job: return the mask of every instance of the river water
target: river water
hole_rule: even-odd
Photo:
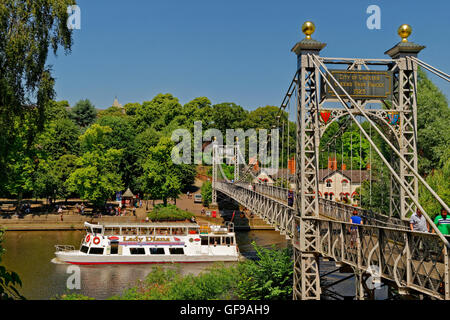
[[[103,299],[120,294],[127,288],[131,287],[140,279],[144,279],[152,269],[154,265],[114,265],[80,266],[81,276],[81,289],[67,290],[67,281],[73,272],[69,270],[70,265],[52,263],[56,244],[74,245],[78,249],[85,232],[81,231],[8,231],[5,235],[4,247],[6,251],[3,257],[3,264],[10,270],[17,272],[23,283],[23,287],[19,291],[28,299],[50,299],[65,293],[80,293],[98,299]],[[269,247],[273,244],[280,248],[284,248],[288,245],[288,241],[276,231],[250,231],[246,232],[236,232],[237,242],[241,253],[245,256],[250,257],[254,256],[253,241],[260,246]],[[193,264],[177,264],[180,273],[185,274],[191,273],[196,274],[209,267],[212,263],[197,263]],[[337,289],[344,295],[354,295],[354,280],[351,279],[341,283]],[[327,272],[335,267],[325,263],[321,268],[321,272]],[[164,267],[173,267],[173,265],[162,265]],[[339,274],[338,278],[346,275]]]

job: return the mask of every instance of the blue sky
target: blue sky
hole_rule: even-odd
[[[305,1],[230,0],[226,1],[206,0],[181,1],[177,0],[76,0],[81,9],[81,30],[74,30],[74,43],[71,54],[66,55],[60,50],[57,57],[51,56],[48,63],[52,65],[56,83],[57,100],[68,100],[71,105],[84,98],[90,99],[98,109],[111,106],[115,95],[122,104],[150,100],[158,93],[172,93],[183,104],[199,96],[207,96],[213,103],[234,102],[249,110],[266,105],[279,105],[295,71],[297,57],[289,50],[304,36],[299,29],[305,20],[311,20],[317,25],[313,38],[328,44],[321,52],[322,56],[341,57],[389,58],[383,53],[398,42],[397,28],[404,22],[413,26],[413,33],[408,40],[427,46],[419,55],[420,59],[446,72],[450,73],[450,1],[381,1],[377,0]],[[374,4],[381,8],[381,30],[370,30],[366,27],[367,7]],[[450,85],[442,80],[432,77],[446,95],[450,97]]]

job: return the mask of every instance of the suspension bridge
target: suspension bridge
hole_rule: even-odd
[[[301,29],[306,37],[292,48],[298,59],[297,69],[279,109],[277,128],[282,128],[282,138],[287,127],[287,143],[281,145],[287,156],[281,159],[282,166],[289,167],[290,154],[295,153],[295,167],[287,170],[280,186],[255,181],[255,177],[264,169],[256,163],[246,163],[238,141],[232,146],[234,166],[234,179],[228,180],[221,170],[225,145],[213,144],[213,203],[217,202],[218,195],[232,199],[262,218],[292,242],[294,253],[293,300],[319,299],[326,288],[321,286],[319,259],[333,261],[339,266],[353,271],[356,283],[355,298],[360,299],[373,298],[373,288],[368,280],[375,276],[401,294],[419,295],[441,300],[450,300],[449,240],[441,233],[419,201],[419,184],[448,212],[448,205],[439,197],[418,172],[417,139],[417,75],[419,66],[450,82],[449,75],[419,59],[418,54],[425,47],[408,41],[412,29],[407,25],[402,25],[398,32],[402,40],[386,52],[390,59],[340,58],[320,57],[320,51],[327,45],[311,38],[315,28],[313,22],[305,22]],[[389,180],[386,192],[386,209],[374,207],[372,203],[372,183],[383,178]],[[420,232],[409,230],[409,218],[417,210],[421,210],[432,232]],[[289,132],[289,115],[296,115],[295,150],[290,151]],[[342,138],[351,126],[359,131],[359,137],[350,136],[350,154],[344,151]],[[335,122],[339,128],[326,144],[321,144],[325,131]],[[362,218],[363,224],[350,223],[355,208]],[[389,158],[375,141],[375,136],[388,147]],[[360,179],[357,188],[354,184],[359,171],[360,177],[364,169],[366,181]],[[341,193],[331,191],[342,177]],[[337,168],[337,150],[341,151],[341,169]],[[328,169],[321,169],[324,165],[322,157],[326,157]],[[364,147],[363,157],[362,137],[370,144]],[[349,162],[349,171],[343,161]],[[363,189],[369,189],[363,198]]]

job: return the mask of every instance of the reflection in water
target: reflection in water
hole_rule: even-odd
[[[65,293],[79,293],[99,299],[104,299],[122,293],[124,289],[131,287],[140,279],[144,279],[152,269],[154,265],[110,265],[80,266],[81,276],[81,290],[67,290],[66,283],[72,273],[67,273],[69,264],[56,264],[51,262],[54,257],[55,245],[60,244],[74,245],[78,249],[84,235],[83,231],[8,231],[5,235],[5,245],[6,252],[3,258],[3,262],[7,268],[18,273],[24,285],[19,291],[28,299],[49,299]],[[240,252],[246,257],[254,257],[254,250],[251,244],[253,240],[260,246],[269,247],[273,244],[280,248],[284,248],[290,243],[284,236],[280,236],[277,231],[249,231],[249,232],[236,232],[237,241]],[[180,274],[197,274],[212,265],[211,263],[194,263],[192,264],[176,264]],[[347,293],[340,294],[354,295],[354,280],[347,280],[341,284],[341,289]],[[160,264],[164,268],[175,267],[171,264]],[[334,268],[325,266],[321,271],[331,270]]]

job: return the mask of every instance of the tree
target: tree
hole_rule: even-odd
[[[110,127],[93,124],[80,138],[80,143],[84,152],[82,156],[77,159],[76,163],[78,168],[72,172],[66,182],[66,185],[69,192],[74,192],[80,195],[82,199],[91,201],[97,206],[103,205],[108,198],[112,197],[115,192],[123,189],[123,185],[119,171],[119,166],[121,158],[123,154],[123,149],[107,148],[107,144],[106,137],[113,131]]]
[[[208,207],[211,204],[212,200],[212,185],[210,181],[206,181],[202,183],[201,189],[202,201],[204,205]]]
[[[122,108],[116,106],[112,106],[104,110],[102,110],[98,112],[98,117],[100,118],[106,116],[112,116],[121,117],[125,116],[125,114]]]
[[[418,133],[419,171],[422,174],[429,174],[433,169],[442,167],[450,157],[450,112],[447,98],[431,80],[427,76],[423,70],[419,69],[418,74],[417,107],[417,129]]]
[[[159,131],[160,131],[172,121],[176,116],[181,114],[182,108],[177,98],[170,94],[159,94],[150,101],[146,101],[140,106],[135,109],[135,118],[137,126],[140,132],[144,131],[147,127],[152,127]]]
[[[136,180],[140,173],[138,162],[139,154],[138,149],[135,144],[136,132],[130,117],[125,115],[119,116],[106,115],[98,119],[96,123],[101,125],[110,127],[113,130],[105,136],[105,147],[110,148],[123,149],[123,154],[120,164],[122,179],[125,185],[134,189],[138,186]]]
[[[71,109],[70,114],[71,119],[82,128],[85,128],[94,123],[97,115],[97,113],[94,106],[88,99],[84,99],[77,102],[75,106]]]
[[[247,118],[248,112],[240,106],[233,103],[221,103],[213,106],[213,111],[212,118],[215,128],[221,131],[224,136],[227,129],[241,128],[241,123]]]
[[[171,158],[171,154],[174,144],[168,137],[162,137],[157,146],[150,148],[147,159],[143,164],[143,174],[139,180],[141,186],[145,193],[148,193],[152,199],[162,199],[165,205],[167,205],[167,198],[177,198],[183,188],[182,179],[179,175],[179,165],[174,164]]]
[[[427,176],[426,181],[430,186],[441,198],[446,204],[450,203],[450,158],[448,158],[442,169],[438,169],[434,170]],[[442,206],[439,203],[424,186],[420,183],[419,192],[419,199],[421,204],[432,219],[434,219],[440,212]]]
[[[42,133],[38,137],[36,143],[36,147],[42,152],[46,153],[46,156],[57,161],[63,154],[71,154],[75,155],[80,153],[80,148],[78,139],[81,133],[79,128],[73,121],[68,118],[60,118],[50,122]]]
[[[16,143],[15,137],[19,134],[23,134],[26,138],[27,149],[33,145],[35,135],[43,129],[46,118],[46,111],[50,106],[55,93],[53,89],[54,83],[50,69],[46,64],[50,47],[55,55],[60,46],[69,54],[72,43],[72,35],[66,24],[68,18],[67,7],[75,3],[73,0],[44,0],[40,1],[18,0],[2,0],[0,4],[0,126],[2,130],[0,137],[0,181],[5,180],[7,159],[13,149],[12,144]],[[29,123],[24,126],[25,121]]]
[[[253,242],[252,244],[256,250],[257,260],[253,261],[249,260],[239,264],[238,268],[240,276],[237,286],[237,291],[240,299],[249,300],[288,300],[292,299],[293,275],[293,267],[292,254],[289,248],[278,250],[273,245],[271,250],[260,247]]]

